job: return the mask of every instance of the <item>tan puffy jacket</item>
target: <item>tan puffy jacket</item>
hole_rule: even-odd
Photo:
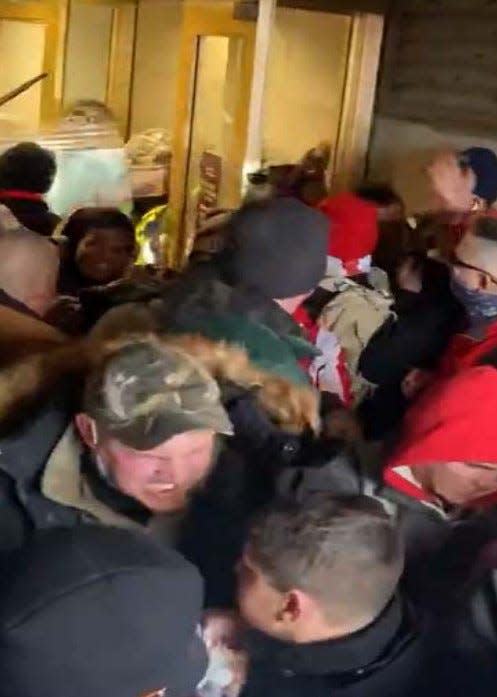
[[[334,333],[337,338],[343,353],[350,378],[354,405],[359,404],[371,390],[372,385],[359,374],[358,366],[361,353],[373,335],[393,313],[391,309],[392,299],[390,295],[360,285],[349,279],[344,279],[336,286],[337,294],[324,308],[318,320],[319,325]]]

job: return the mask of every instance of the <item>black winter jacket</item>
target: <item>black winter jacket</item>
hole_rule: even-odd
[[[395,598],[373,624],[362,630],[343,638],[307,644],[290,644],[270,639],[261,635],[252,638],[250,655],[251,661],[248,680],[241,697],[334,697],[383,697],[387,695],[404,695],[419,669],[420,659],[420,645],[415,626],[408,610],[399,599]]]
[[[367,380],[376,385],[389,385],[399,383],[412,368],[434,369],[448,342],[463,318],[463,311],[458,301],[449,294],[437,297],[429,294],[399,291],[393,309],[398,317],[388,319],[384,325],[375,333],[362,353],[359,366],[362,374]]]
[[[0,552],[17,547],[22,545],[33,531],[50,527],[76,524],[81,518],[78,512],[67,508],[45,498],[40,489],[40,478],[50,454],[68,426],[66,399],[64,395],[57,395],[54,399],[35,412],[31,414],[13,429],[1,435],[0,440]]]
[[[340,462],[342,455],[336,443],[317,440],[310,436],[293,436],[276,428],[255,405],[251,397],[245,395],[228,403],[228,411],[235,428],[235,438],[227,440],[209,481],[196,495],[185,519],[179,544],[180,551],[202,571],[206,582],[207,605],[211,607],[229,607],[233,606],[236,580],[235,567],[243,550],[248,526],[253,515],[263,506],[268,505],[275,496],[282,493],[292,495],[290,491],[280,491],[279,481],[285,478],[283,472],[304,471]]]
[[[432,293],[398,291],[393,309],[397,316],[389,318],[373,336],[361,354],[359,365],[359,369],[364,378],[377,387],[371,397],[361,404],[359,412],[366,437],[373,440],[380,440],[393,431],[400,422],[408,406],[408,402],[403,395],[401,387],[402,381],[412,369],[434,370],[451,337],[463,321],[464,313],[458,301],[447,290],[436,295]]]
[[[493,661],[478,651],[458,650],[448,633],[416,618],[412,610],[400,597],[396,597],[373,624],[360,631],[343,638],[309,644],[290,644],[274,640],[259,634],[253,635],[248,649],[251,660],[247,682],[241,697],[466,697],[470,694],[476,697],[492,697],[495,693]]]

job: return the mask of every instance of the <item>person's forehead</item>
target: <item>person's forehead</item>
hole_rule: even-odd
[[[117,227],[105,227],[96,225],[88,228],[85,234],[85,239],[94,241],[96,240],[104,242],[126,244],[131,244],[132,242],[129,232],[123,228]]]
[[[456,150],[450,149],[445,149],[437,152],[434,156],[432,160],[432,164],[438,164],[444,162],[450,162],[454,163],[459,161],[459,154]]]
[[[214,436],[214,432],[207,429],[199,429],[177,434],[151,451],[152,454],[158,454],[161,452],[171,451],[175,449],[185,449],[192,445],[194,446],[206,442],[209,438]]]

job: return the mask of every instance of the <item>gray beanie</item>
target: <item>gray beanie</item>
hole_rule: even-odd
[[[313,291],[325,275],[329,228],[329,222],[326,216],[295,199],[283,198],[247,204],[234,214],[231,221],[233,247],[229,265],[230,274],[234,283],[254,288],[271,299],[285,299]]]

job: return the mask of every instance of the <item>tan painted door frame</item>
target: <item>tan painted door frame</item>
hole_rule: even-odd
[[[226,158],[229,163],[229,181],[224,183],[228,191],[229,205],[235,207],[241,202],[242,175],[247,141],[249,111],[254,60],[256,22],[233,19],[233,2],[227,0],[185,0],[178,72],[175,124],[174,131],[170,188],[170,214],[175,236],[173,260],[180,264],[191,241],[187,237],[185,221],[187,198],[191,193],[186,191],[194,111],[194,91],[200,43],[200,38],[212,36],[243,39],[240,64],[239,85],[234,106],[230,141]]]
[[[48,77],[41,83],[40,124],[45,125],[51,123],[57,114],[57,102],[55,98],[55,87],[58,53],[59,6],[56,0],[46,0],[48,1],[15,3],[0,1],[0,20],[9,20],[41,24],[45,26],[45,43],[43,65],[43,71],[48,73]]]
[[[352,187],[362,180],[365,174],[373,117],[384,27],[384,16],[377,14],[355,13],[352,19],[345,84],[337,143],[330,165],[329,182],[332,190],[339,190]]]

